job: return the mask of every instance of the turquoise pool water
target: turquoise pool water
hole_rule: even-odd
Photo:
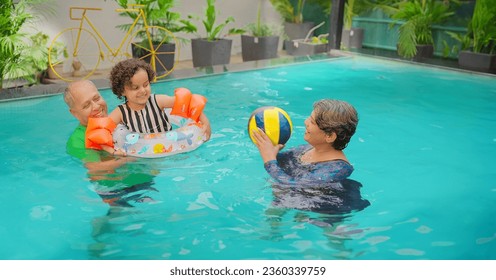
[[[496,154],[496,78],[423,67],[396,62],[356,57],[290,65],[267,69],[164,82],[153,85],[153,92],[171,94],[174,87],[186,87],[209,98],[206,111],[212,123],[212,139],[195,151],[167,158],[132,162],[111,174],[100,174],[106,180],[132,176],[137,182],[146,177],[148,183],[125,196],[132,207],[109,207],[97,193],[108,190],[102,183],[90,181],[83,165],[66,154],[65,141],[77,124],[67,110],[61,96],[0,103],[0,174],[1,196],[0,259],[327,259],[496,259],[496,171],[494,163]],[[303,144],[304,120],[311,111],[313,102],[322,98],[344,99],[356,106],[360,116],[359,128],[345,152],[356,168],[351,178],[363,183],[362,196],[372,202],[368,208],[342,217],[341,221],[329,226],[327,216],[299,210],[289,210],[278,218],[271,211],[272,192],[270,182],[255,148],[247,136],[246,125],[251,112],[260,106],[271,105],[285,109],[293,120],[294,132],[287,146]],[[101,90],[112,109],[119,103],[109,90]],[[127,187],[115,180],[114,189]]]

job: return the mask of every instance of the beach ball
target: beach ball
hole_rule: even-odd
[[[257,142],[254,139],[252,134],[254,129],[259,128],[263,130],[268,136],[271,140],[274,145],[279,144],[285,144],[289,139],[291,135],[292,131],[292,123],[290,118],[288,114],[282,109],[277,107],[270,106],[266,106],[257,109],[252,113],[249,119],[248,124],[248,132],[251,140],[255,143]]]

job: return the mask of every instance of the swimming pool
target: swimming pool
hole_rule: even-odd
[[[66,108],[61,96],[0,103],[1,212],[0,259],[297,259],[496,259],[496,172],[493,161],[496,156],[496,81],[494,77],[456,72],[364,57],[353,57],[282,66],[262,70],[230,73],[193,79],[174,80],[153,85],[153,92],[171,94],[174,87],[186,87],[197,93],[204,94],[209,100],[206,110],[212,124],[213,134],[211,140],[193,152],[162,159],[138,160],[111,174],[101,174],[107,183],[91,182],[83,165],[66,154],[65,142],[77,124]],[[359,112],[360,122],[356,133],[345,152],[356,168],[351,178],[363,184],[362,196],[372,204],[363,210],[346,216],[330,227],[325,215],[291,209],[281,216],[270,214],[272,198],[271,184],[256,149],[247,136],[246,125],[251,112],[260,106],[271,105],[285,109],[293,120],[294,132],[287,146],[303,144],[304,120],[312,110],[312,102],[322,98],[342,99],[352,103]],[[109,207],[97,193],[122,188],[121,177],[137,182],[146,182],[124,196],[123,203],[134,207]],[[119,103],[109,90],[101,90],[111,109]]]

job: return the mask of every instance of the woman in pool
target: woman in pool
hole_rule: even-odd
[[[358,115],[354,107],[347,102],[329,99],[324,99],[314,103],[312,114],[304,121],[306,129],[303,139],[309,144],[295,147],[284,152],[280,152],[284,145],[273,145],[267,135],[260,129],[253,134],[266,170],[277,182],[285,185],[308,186],[322,186],[348,178],[354,170],[343,151],[355,132],[358,122]]]

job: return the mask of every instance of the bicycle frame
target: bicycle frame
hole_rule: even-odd
[[[70,7],[70,19],[80,21],[79,26],[79,30],[75,46],[73,55],[77,57],[77,51],[78,49],[81,31],[83,28],[84,22],[86,22],[111,54],[115,57],[119,54],[122,48],[134,29],[140,18],[143,18],[143,26],[148,27],[145,15],[142,9],[136,8],[144,5],[129,5],[133,8],[121,9],[116,9],[116,12],[138,12],[139,14],[134,21],[116,49],[113,49],[104,38],[101,34],[97,28],[86,15],[87,10],[97,10],[101,11],[101,8],[75,7]],[[73,10],[83,10],[81,17],[77,17],[73,16]],[[105,56],[102,51],[99,56],[103,59]]]
[[[160,26],[152,26],[148,25],[145,12],[142,5],[130,4],[127,8],[114,10],[117,12],[137,13],[136,17],[120,42],[117,48],[112,48],[88,16],[87,11],[99,11],[103,9],[99,8],[83,7],[70,7],[70,19],[80,22],[77,27],[69,27],[63,30],[56,35],[49,49],[49,64],[55,75],[61,79],[68,81],[89,77],[97,68],[100,62],[107,56],[111,62],[132,57],[142,59],[149,63],[153,69],[157,73],[156,79],[164,77],[172,72],[177,56],[178,48],[176,48],[177,41],[174,35],[168,30]],[[69,45],[69,57],[54,59],[50,56],[53,44],[60,39]],[[165,34],[162,39],[154,42],[154,34]],[[68,76],[65,71],[72,66],[73,69],[72,74]],[[55,67],[60,65],[63,67],[55,70]],[[171,38],[174,42],[172,43],[166,41]],[[105,55],[105,48],[109,52]],[[143,22],[138,23],[142,18]],[[78,14],[74,13],[77,9]]]

